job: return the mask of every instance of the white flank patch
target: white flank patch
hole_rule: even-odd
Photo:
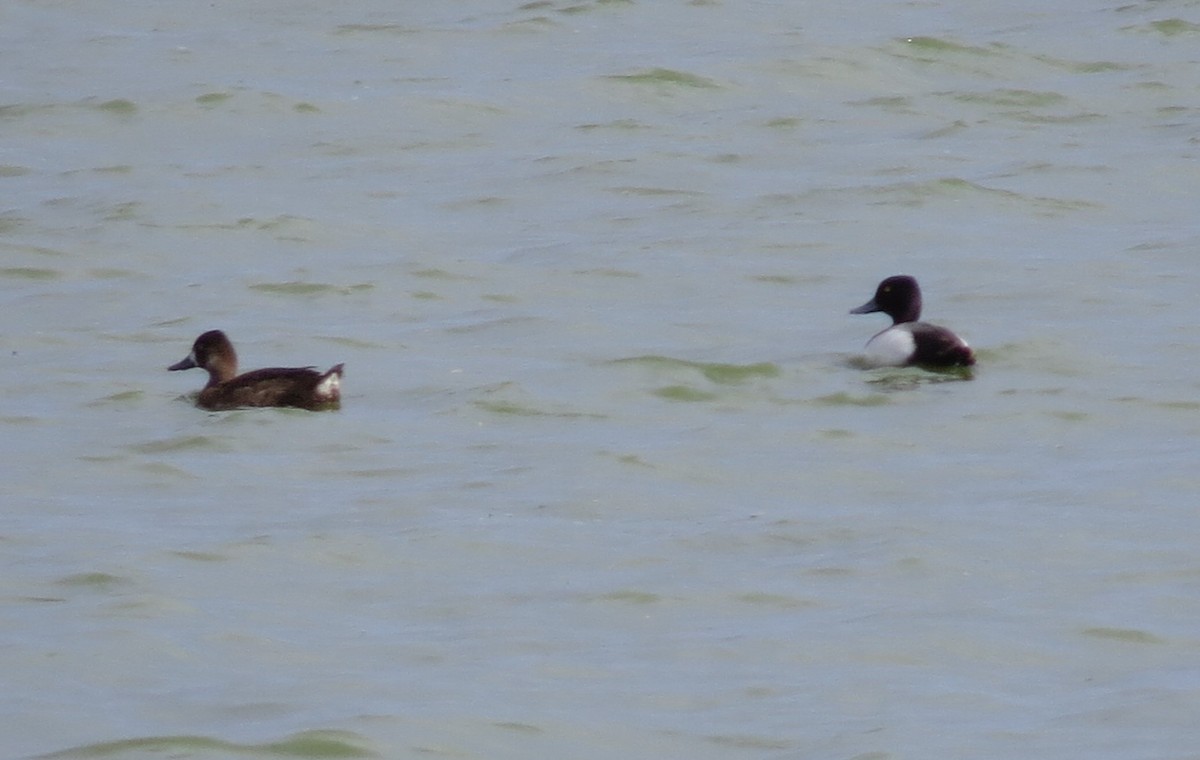
[[[910,330],[903,324],[886,329],[875,336],[867,343],[864,358],[869,365],[874,367],[893,366],[902,366],[908,363],[915,350],[915,340]]]

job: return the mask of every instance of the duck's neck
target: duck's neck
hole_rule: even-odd
[[[902,311],[893,314],[894,324],[898,324],[919,321],[922,308],[922,302],[919,294],[908,304],[907,308]]]
[[[209,380],[206,387],[211,387],[232,379],[237,376],[237,363],[236,358],[231,360],[211,362],[206,368],[209,374]]]

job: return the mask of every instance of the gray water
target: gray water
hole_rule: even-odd
[[[1196,550],[1200,410],[1196,329],[1200,5],[1177,2],[585,2],[17,2],[0,8],[0,265],[3,468],[0,724],[5,757],[760,758],[1194,758],[1200,698],[1200,564]],[[346,363],[343,409],[329,414],[267,409],[208,414],[190,405],[202,373],[166,373],[201,331],[227,330],[246,367]],[[958,330],[980,355],[971,377],[854,368],[851,359],[887,318],[849,315],[882,277],[905,271],[923,282],[927,318]]]

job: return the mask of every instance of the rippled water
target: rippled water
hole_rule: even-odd
[[[1195,447],[1200,437],[1196,342],[1197,12],[1194,3],[870,3],[852,8],[793,3],[475,2],[451,3],[10,3],[1,13],[0,292],[7,324],[0,340],[5,498],[0,711],[8,757],[909,757],[1193,757],[1200,679]],[[188,403],[202,373],[166,373],[202,330],[227,330],[247,367],[346,362],[343,409],[332,414],[270,409],[207,414]],[[980,365],[966,376],[854,368],[851,359],[886,318],[848,315],[886,274],[919,276],[929,319],[952,326],[976,347]]]

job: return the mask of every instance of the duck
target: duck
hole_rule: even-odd
[[[975,364],[975,355],[967,342],[947,328],[920,321],[922,306],[921,290],[916,278],[906,275],[895,275],[882,280],[877,287],[874,297],[862,305],[851,310],[850,314],[885,313],[893,319],[893,325],[874,335],[866,344],[864,362],[868,367],[903,366],[921,366],[933,368],[969,367]]]
[[[197,337],[188,356],[167,368],[171,372],[201,367],[209,373],[208,382],[197,396],[196,405],[207,410],[220,411],[248,407],[291,407],[313,410],[336,408],[340,405],[340,388],[344,365],[339,363],[322,374],[313,367],[265,368],[238,375],[238,359],[232,343],[222,330],[210,330]]]

